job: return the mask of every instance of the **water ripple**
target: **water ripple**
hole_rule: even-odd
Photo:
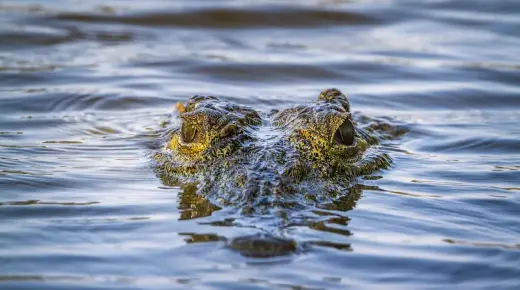
[[[244,29],[274,27],[301,28],[346,25],[355,25],[378,24],[380,20],[372,16],[359,13],[343,11],[307,9],[292,7],[272,9],[260,7],[256,9],[222,9],[212,8],[200,10],[164,13],[154,13],[131,15],[105,15],[70,13],[61,13],[48,18],[63,21],[67,21],[97,23],[110,23],[127,24],[143,26],[170,26],[190,28],[211,29]]]
[[[0,4],[0,258],[0,289],[171,289],[341,289],[406,288],[517,289],[520,270],[518,211],[520,200],[520,101],[519,0],[406,1],[276,0],[173,1],[159,0],[24,1],[6,0]],[[327,203],[289,213],[243,216],[238,208],[221,206],[197,193],[196,186],[165,186],[155,175],[149,152],[164,146],[163,131],[176,123],[171,114],[174,104],[196,94],[212,94],[231,102],[251,106],[263,114],[316,99],[321,90],[336,86],[348,95],[356,119],[381,121],[374,125],[396,136],[376,149],[387,152],[394,161],[389,169],[361,178],[347,191]]]

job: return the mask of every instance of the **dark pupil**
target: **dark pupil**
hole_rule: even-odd
[[[194,126],[187,124],[183,124],[181,130],[181,134],[183,141],[189,143],[189,142],[193,142],[196,136],[197,130]]]
[[[342,123],[342,125],[336,130],[335,135],[335,142],[339,144],[346,145],[352,145],[354,142],[355,134],[355,130],[353,125],[351,121],[347,120]]]

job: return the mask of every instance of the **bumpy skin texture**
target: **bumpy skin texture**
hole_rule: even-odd
[[[208,161],[226,156],[237,149],[243,143],[249,139],[246,131],[252,126],[257,126],[261,124],[261,119],[258,113],[254,110],[225,102],[219,101],[216,97],[208,96],[194,96],[188,102],[186,106],[180,105],[182,124],[180,131],[173,135],[168,147],[175,155],[177,159],[186,165],[191,164],[195,165],[204,161]]]
[[[353,184],[357,177],[369,175],[390,165],[390,157],[377,151],[378,138],[370,126],[355,126],[347,97],[335,88],[322,91],[316,102],[296,106],[268,115],[262,116],[252,108],[229,103],[210,96],[194,96],[184,105],[178,105],[182,125],[169,132],[167,144],[164,149],[154,155],[157,165],[157,174],[166,185],[198,184],[198,193],[223,206],[238,206],[246,214],[269,211],[273,209],[293,209],[332,201],[343,196]]]

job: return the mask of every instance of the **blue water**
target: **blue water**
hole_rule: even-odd
[[[27,1],[0,1],[0,289],[435,289],[520,289],[520,86],[520,1],[439,1],[274,1],[77,1],[69,0]],[[223,241],[276,228],[266,222],[253,223],[232,208],[209,204],[196,197],[186,198],[188,189],[163,185],[154,173],[149,153],[161,145],[156,132],[175,104],[195,94],[211,94],[264,112],[314,100],[321,90],[336,86],[348,95],[353,111],[375,118],[382,118],[409,131],[405,135],[386,144],[393,161],[391,168],[380,172],[381,179],[359,181],[355,188],[338,200],[335,208],[310,208],[297,213],[312,224],[295,223],[282,231],[299,244],[313,243],[291,255],[264,259],[245,257],[227,247]]]

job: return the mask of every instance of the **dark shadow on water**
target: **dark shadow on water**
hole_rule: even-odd
[[[218,227],[231,227],[250,228],[262,231],[261,232],[231,238],[215,233],[198,233],[190,232],[178,233],[184,237],[187,244],[202,243],[221,243],[226,248],[248,258],[261,259],[302,254],[317,248],[326,248],[349,252],[353,250],[350,243],[343,243],[324,240],[316,240],[298,241],[285,234],[286,230],[301,227],[308,228],[314,231],[324,232],[349,238],[353,233],[346,228],[350,221],[349,217],[338,214],[337,211],[346,212],[354,209],[364,189],[378,190],[378,187],[356,184],[350,188],[346,194],[329,203],[321,205],[314,209],[309,209],[312,216],[302,216],[299,212],[292,214],[280,214],[277,218],[282,219],[279,226],[266,225],[265,228],[262,224],[250,225],[249,219],[259,218],[246,216],[230,217],[219,220],[206,222],[202,220],[200,224]],[[189,183],[181,186],[181,191],[179,195],[179,208],[181,212],[179,220],[187,220],[211,216],[213,212],[221,209],[199,194],[195,183]]]
[[[360,13],[343,11],[321,10],[311,10],[294,7],[287,7],[287,9],[252,8],[246,9],[221,9],[217,8],[178,12],[174,11],[143,14],[123,15],[109,15],[85,13],[62,13],[52,16],[46,16],[47,20],[92,23],[114,23],[130,25],[149,26],[153,27],[157,26],[212,29],[242,29],[268,27],[280,27],[301,28],[346,25],[367,25],[381,23],[381,19]]]
[[[254,258],[266,258],[290,255],[298,252],[298,245],[295,240],[279,237],[273,235],[255,234],[256,235],[243,236],[234,238],[227,243],[227,247],[239,253],[244,256]]]

